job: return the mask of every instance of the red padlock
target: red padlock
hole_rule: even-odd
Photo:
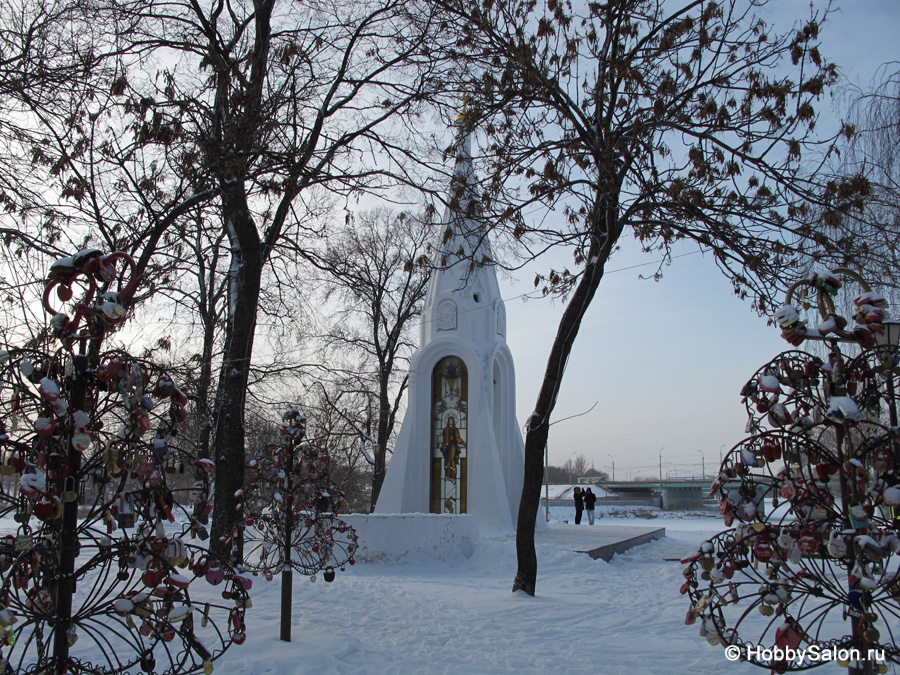
[[[159,561],[151,559],[147,564],[146,569],[142,575],[142,582],[149,588],[155,588],[160,582],[162,578],[162,573]]]
[[[231,610],[231,628],[230,635],[233,642],[238,645],[242,644],[246,639],[245,627],[241,611],[236,608]]]
[[[780,446],[775,441],[770,440],[763,443],[762,448],[761,448],[763,456],[767,462],[772,462],[780,459],[782,454]]]
[[[207,554],[202,554],[198,559],[192,566],[192,570],[196,577],[206,576],[209,569],[209,562]]]
[[[773,553],[771,544],[767,537],[758,539],[753,548],[754,557],[762,563],[766,563],[771,560]]]
[[[40,437],[45,438],[53,435],[56,430],[56,423],[55,416],[51,413],[45,413],[44,416],[39,417],[35,422],[35,430]]]
[[[164,374],[159,377],[154,389],[154,395],[158,398],[167,398],[171,396],[176,388],[174,382],[169,376]]]
[[[106,383],[117,382],[119,378],[119,372],[122,370],[123,364],[117,357],[106,362],[102,363],[97,367],[96,376],[99,381]]]
[[[734,519],[733,512],[733,506],[729,500],[723,497],[720,501],[718,509],[719,513],[723,516],[724,523],[726,527],[730,527],[732,524]]]
[[[801,552],[801,554],[808,557],[816,554],[820,543],[818,537],[812,529],[808,527],[802,529],[797,540],[797,545]]]
[[[33,512],[37,518],[44,522],[53,519],[56,510],[56,506],[52,499],[47,496],[42,496],[34,505]]]

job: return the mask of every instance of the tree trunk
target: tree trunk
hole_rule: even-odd
[[[525,442],[525,474],[518,513],[516,540],[517,570],[513,585],[512,591],[521,590],[534,597],[537,573],[537,564],[534,539],[536,520],[539,509],[541,487],[543,480],[543,463],[544,448],[548,438],[549,422],[535,426],[529,425]],[[536,410],[532,419],[538,414]]]
[[[213,424],[209,396],[212,378],[212,363],[215,333],[215,300],[209,301],[204,297],[203,302],[207,304],[204,319],[204,337],[200,373],[194,394],[195,398],[195,412],[199,421],[199,427],[196,454],[198,459],[208,459],[211,455],[210,449],[212,436]],[[201,508],[202,504],[196,504],[194,510],[194,517],[205,526],[209,521],[209,516],[203,514]],[[198,467],[195,471],[195,482],[204,480],[203,470]],[[208,295],[213,296],[212,288]]]
[[[549,435],[550,417],[554,409],[568,358],[584,317],[602,278],[605,264],[621,232],[614,207],[596,209],[600,215],[592,230],[593,234],[584,273],[567,304],[551,349],[535,409],[528,423],[525,442],[524,479],[518,514],[516,539],[517,571],[512,588],[513,592],[521,590],[533,596],[535,592],[537,567],[534,539],[536,520],[540,504],[540,493],[543,480],[544,451]]]
[[[379,385],[379,402],[378,425],[376,438],[378,445],[374,453],[373,481],[372,488],[370,511],[373,512],[383,483],[386,471],[386,452],[391,430],[390,420],[391,414],[391,405],[389,395],[387,378],[384,374],[384,369],[381,370],[382,376]]]
[[[243,412],[254,338],[263,263],[260,241],[242,186],[238,185],[227,191],[223,198],[223,211],[232,251],[228,296],[229,306],[227,330],[222,369],[218,384],[215,418],[216,422],[215,445],[216,463],[215,494],[210,550],[214,556],[224,559],[241,560],[243,544],[240,530],[237,525],[242,515],[235,509],[238,503],[234,493],[243,488],[245,461],[245,433]]]

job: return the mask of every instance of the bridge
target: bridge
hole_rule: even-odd
[[[656,506],[668,510],[692,509],[701,508],[704,498],[708,495],[712,479],[700,479],[630,482],[599,482],[591,484],[616,494],[606,497],[597,497],[597,505],[605,504],[617,506]],[[574,506],[574,500],[569,499],[551,499],[549,506]]]
[[[610,482],[605,484],[604,488],[619,495],[624,499],[633,498],[651,498],[655,495],[660,507],[667,510],[702,508],[703,499],[708,495],[712,479],[694,479],[692,480],[674,480],[646,482]]]

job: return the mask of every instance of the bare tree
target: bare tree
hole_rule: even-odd
[[[866,248],[855,253],[862,258],[865,271],[896,298],[900,293],[900,280],[897,275],[900,264],[896,243],[900,230],[900,129],[900,71],[897,63],[883,65],[880,71],[881,81],[866,92],[857,88],[850,90],[849,120],[855,127],[856,132],[846,143],[837,165],[837,172],[844,175],[858,173],[867,175],[872,185],[872,191],[866,202],[866,208],[850,221],[857,229],[859,243]]]
[[[398,2],[325,5],[299,15],[295,5],[283,7],[286,17],[275,14],[276,2],[269,0],[235,13],[219,3],[200,13],[196,5],[175,5],[188,17],[195,31],[187,37],[210,69],[209,86],[178,99],[200,100],[205,104],[198,114],[206,122],[199,128],[198,149],[203,155],[199,162],[218,189],[221,201],[221,228],[227,233],[231,249],[226,338],[217,395],[215,438],[218,473],[211,547],[222,556],[231,552],[219,542],[227,541],[237,517],[234,494],[243,484],[244,438],[243,412],[264,266],[285,239],[301,240],[304,213],[300,196],[320,186],[337,189],[370,187],[374,172],[352,163],[358,146],[379,143],[377,129],[394,115],[408,109],[419,91],[404,78],[393,78],[392,69],[404,65],[416,47],[397,40]]]
[[[398,116],[417,112],[423,88],[430,84],[435,64],[419,55],[425,38],[409,30],[401,2],[394,0],[346,3],[295,3],[267,0],[244,3],[133,0],[90,4],[98,31],[110,30],[100,64],[78,77],[65,100],[17,98],[39,130],[18,142],[56,189],[60,202],[32,212],[31,228],[10,226],[5,233],[56,256],[92,244],[135,252],[144,279],[137,301],[170,282],[175,269],[155,267],[160,260],[177,261],[184,246],[182,222],[188,215],[203,222],[208,242],[223,234],[228,244],[229,266],[222,357],[215,398],[214,453],[218,464],[212,548],[217,555],[240,554],[240,540],[233,552],[228,543],[236,521],[234,493],[243,483],[244,414],[264,279],[288,268],[310,240],[323,231],[316,219],[326,201],[348,192],[373,189],[406,158],[391,125]],[[367,166],[360,159],[376,155],[379,159]],[[153,257],[165,249],[170,256]]]
[[[429,233],[428,224],[406,212],[394,213],[384,208],[349,216],[350,227],[329,243],[323,254],[312,258],[315,265],[329,274],[323,281],[326,292],[324,301],[337,300],[330,327],[324,337],[331,364],[350,361],[349,371],[357,374],[355,388],[364,389],[375,402],[374,430],[371,419],[362,420],[362,432],[371,438],[374,464],[370,508],[374,508],[385,474],[386,460],[393,437],[396,419],[408,384],[407,364],[414,346],[411,336],[413,323],[420,316],[429,274],[425,265]]]
[[[606,262],[623,235],[635,236],[647,250],[660,248],[667,256],[675,242],[686,240],[708,249],[739,295],[752,297],[759,312],[770,308],[793,272],[835,249],[844,213],[858,204],[869,183],[859,176],[819,186],[808,163],[819,148],[822,162],[834,139],[815,139],[816,105],[836,77],[835,67],[822,58],[818,44],[819,14],[791,31],[775,32],[753,13],[765,2],[622,0],[575,5],[564,0],[507,0],[485,4],[461,0],[437,0],[458,38],[452,49],[468,87],[467,118],[487,135],[482,174],[488,176],[482,205],[494,215],[495,232],[506,231],[530,256],[560,245],[572,250],[573,266],[539,275],[534,284],[567,299],[527,431],[524,485],[518,515],[517,542],[518,569],[512,588],[534,594],[537,568],[533,532],[540,496],[543,452],[566,364],[583,318],[599,286]],[[804,218],[810,202],[821,206],[826,227],[812,227]]]

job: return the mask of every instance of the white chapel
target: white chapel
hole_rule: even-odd
[[[376,513],[470,514],[482,534],[511,532],[515,527],[523,477],[524,445],[515,414],[515,376],[513,360],[506,342],[506,311],[500,293],[486,228],[480,218],[479,195],[472,168],[470,138],[464,134],[458,143],[456,164],[450,189],[451,199],[442,225],[443,234],[425,301],[420,345],[411,362],[408,407],[375,509]]]

